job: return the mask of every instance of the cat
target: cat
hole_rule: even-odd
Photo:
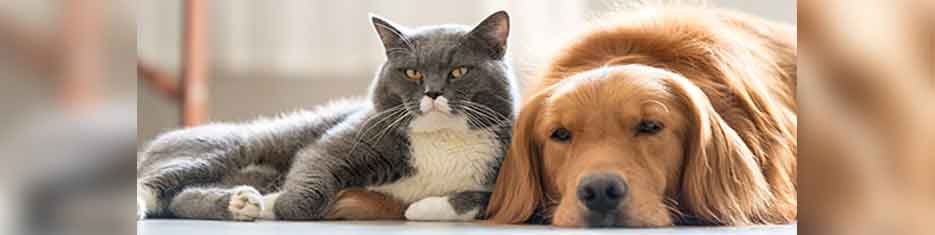
[[[311,220],[328,219],[327,215],[343,192],[357,190],[381,195],[406,208],[402,217],[412,220],[472,220],[482,218],[500,164],[510,143],[511,129],[517,109],[517,86],[506,54],[509,31],[509,15],[499,10],[473,28],[457,25],[442,25],[408,29],[372,14],[370,18],[385,50],[386,61],[379,69],[372,83],[367,98],[349,99],[325,105],[311,111],[300,111],[272,119],[263,119],[241,124],[216,123],[168,132],[151,141],[138,155],[138,218],[161,217],[251,221],[259,218],[289,220]]]

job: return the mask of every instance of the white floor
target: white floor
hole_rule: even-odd
[[[335,235],[339,234],[408,235],[429,234],[433,235],[480,234],[533,234],[537,235],[552,234],[688,234],[698,235],[705,234],[743,235],[748,234],[764,235],[797,234],[796,225],[763,226],[743,227],[686,227],[647,229],[564,229],[546,226],[516,225],[509,226],[462,223],[397,222],[338,222],[334,221],[324,222],[274,222],[270,221],[248,222],[231,222],[188,220],[144,220],[137,222],[137,235],[189,234],[206,235],[218,234],[223,235],[287,235],[298,234],[307,235],[322,234]]]

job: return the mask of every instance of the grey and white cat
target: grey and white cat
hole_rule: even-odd
[[[259,217],[289,220],[321,220],[341,189],[363,188],[387,195],[409,205],[404,217],[415,220],[470,220],[482,216],[501,161],[509,145],[510,131],[515,114],[517,92],[512,72],[505,55],[509,30],[509,15],[501,11],[491,15],[472,29],[464,26],[448,25],[407,29],[375,16],[370,17],[385,49],[387,60],[379,69],[371,86],[368,99],[346,100],[323,106],[313,111],[305,111],[242,124],[213,124],[168,132],[156,138],[138,155],[138,216],[238,220],[252,220]]]

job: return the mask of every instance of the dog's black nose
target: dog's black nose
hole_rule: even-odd
[[[433,99],[436,99],[437,97],[442,95],[443,93],[439,91],[427,91],[429,92],[425,92],[425,95]]]
[[[626,196],[628,190],[627,185],[623,178],[616,174],[606,173],[598,173],[585,176],[581,180],[578,185],[577,192],[577,197],[589,210],[597,212],[605,212],[615,210],[621,202]]]

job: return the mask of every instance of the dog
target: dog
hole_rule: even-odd
[[[606,18],[563,47],[536,79],[515,124],[509,152],[500,170],[487,212],[488,219],[494,223],[548,223],[563,227],[656,227],[680,224],[722,225],[779,224],[794,222],[797,218],[797,170],[796,35],[794,27],[726,10],[707,8],[671,7],[643,8]]]

